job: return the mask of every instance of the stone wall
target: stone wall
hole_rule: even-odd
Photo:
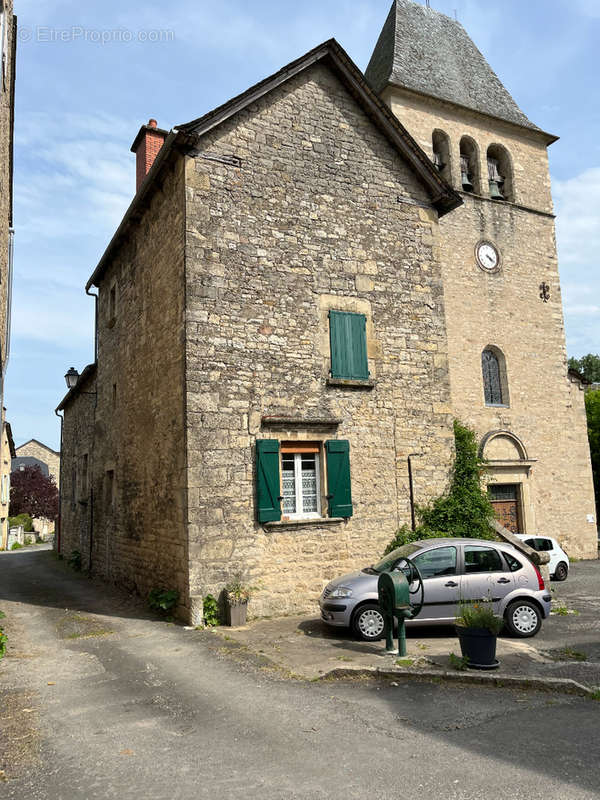
[[[49,473],[54,479],[57,486],[60,486],[60,454],[35,440],[32,440],[15,449],[17,458],[24,457],[31,457],[37,459],[48,466]]]
[[[183,340],[184,288],[184,204],[183,161],[180,157],[174,170],[168,166],[121,243],[112,253],[111,260],[99,282],[98,319],[98,391],[93,468],[94,504],[93,571],[145,596],[152,587],[177,588],[185,604],[187,593],[187,545],[185,526],[185,442],[183,378],[185,348]]]
[[[92,469],[94,454],[94,436],[96,379],[93,374],[87,379],[81,381],[77,392],[73,392],[63,411],[62,442],[62,479],[60,487],[60,535],[55,537],[54,548],[67,559],[76,550],[82,555],[82,567],[87,570],[90,566],[92,554],[93,532],[93,499]]]
[[[476,428],[482,438],[489,431],[505,430],[515,434],[525,447],[526,458],[492,462],[488,471],[490,481],[520,484],[524,532],[555,536],[574,557],[597,557],[594,497],[582,391],[569,380],[546,145],[542,135],[392,87],[383,92],[387,103],[428,154],[432,152],[432,132],[439,129],[450,137],[453,184],[460,189],[459,146],[462,135],[469,135],[479,148],[481,173],[487,177],[485,161],[487,146],[497,142],[507,148],[513,165],[515,203],[503,203],[464,193],[464,206],[441,220],[443,274],[453,411],[460,419]],[[480,355],[489,344],[499,348],[505,357],[509,398],[504,407],[485,406]],[[500,270],[488,273],[476,264],[474,247],[483,239],[493,242],[501,254]],[[542,282],[550,287],[547,302],[539,296]]]
[[[14,64],[16,53],[15,29],[13,25],[13,0],[3,0],[6,30],[6,42],[4,75],[0,74],[0,367],[5,363],[7,352],[7,323],[9,234],[11,209],[11,186],[13,161],[12,144],[12,132],[14,113]],[[4,392],[0,391],[0,401]]]
[[[324,67],[315,65],[202,138],[199,157],[187,159],[187,310],[186,361],[190,583],[192,595],[216,594],[237,571],[258,588],[249,610],[254,616],[312,610],[324,584],[334,576],[377,559],[399,525],[410,522],[407,456],[419,452],[414,462],[416,499],[420,503],[445,489],[453,451],[437,214],[430,209],[426,192],[403,161],[334,76]],[[346,521],[281,522],[262,526],[255,521],[255,443],[257,438],[321,441],[349,439],[354,516]],[[327,313],[330,308],[361,312],[367,317],[367,342],[372,388],[330,385]],[[233,154],[242,160],[239,168],[220,163],[214,157]],[[289,425],[272,421],[277,415],[289,418]]]

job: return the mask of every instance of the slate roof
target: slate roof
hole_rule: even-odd
[[[460,23],[452,18],[410,0],[394,0],[365,74],[366,79],[378,94],[390,83],[495,117],[534,130],[540,131],[519,108]]]

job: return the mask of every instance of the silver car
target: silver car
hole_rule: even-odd
[[[423,607],[418,617],[408,621],[407,625],[453,625],[461,602],[489,598],[497,615],[504,617],[506,628],[516,637],[532,637],[539,631],[544,618],[549,616],[551,605],[551,596],[539,571],[528,558],[511,545],[477,539],[439,538],[419,541],[405,545],[391,552],[374,565],[336,579],[327,584],[319,601],[322,619],[327,625],[350,627],[357,637],[369,641],[380,639],[384,633],[384,620],[379,608],[377,586],[379,573],[407,567],[401,559],[408,558],[418,567],[423,579]],[[420,593],[415,596],[415,602],[421,601]]]

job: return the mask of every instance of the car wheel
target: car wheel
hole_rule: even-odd
[[[385,631],[385,623],[383,615],[378,605],[374,604],[366,604],[359,608],[355,614],[352,621],[352,629],[357,638],[367,641],[376,641],[382,638]]]
[[[563,581],[567,578],[568,572],[568,566],[564,562],[560,562],[557,566],[554,573],[554,579],[558,581]]]
[[[528,638],[537,634],[541,628],[542,620],[540,609],[533,602],[526,600],[518,600],[511,603],[506,610],[505,615],[505,620],[507,627],[512,634],[520,638]]]

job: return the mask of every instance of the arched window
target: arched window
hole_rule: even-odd
[[[489,345],[482,353],[482,370],[484,390],[485,404],[491,406],[509,406],[508,391],[508,385],[506,373],[506,366],[504,357],[502,353],[499,349]]]
[[[451,183],[451,166],[450,143],[448,135],[444,132],[440,130],[435,130],[432,135],[432,141],[433,161],[434,165],[445,180]]]
[[[489,146],[487,153],[487,158],[489,189],[489,194],[492,199],[514,201],[513,180],[513,176],[511,160],[508,151],[502,145],[494,144]]]
[[[461,182],[461,188],[465,191],[481,194],[481,187],[479,163],[479,151],[476,143],[471,137],[463,136],[460,142]]]

